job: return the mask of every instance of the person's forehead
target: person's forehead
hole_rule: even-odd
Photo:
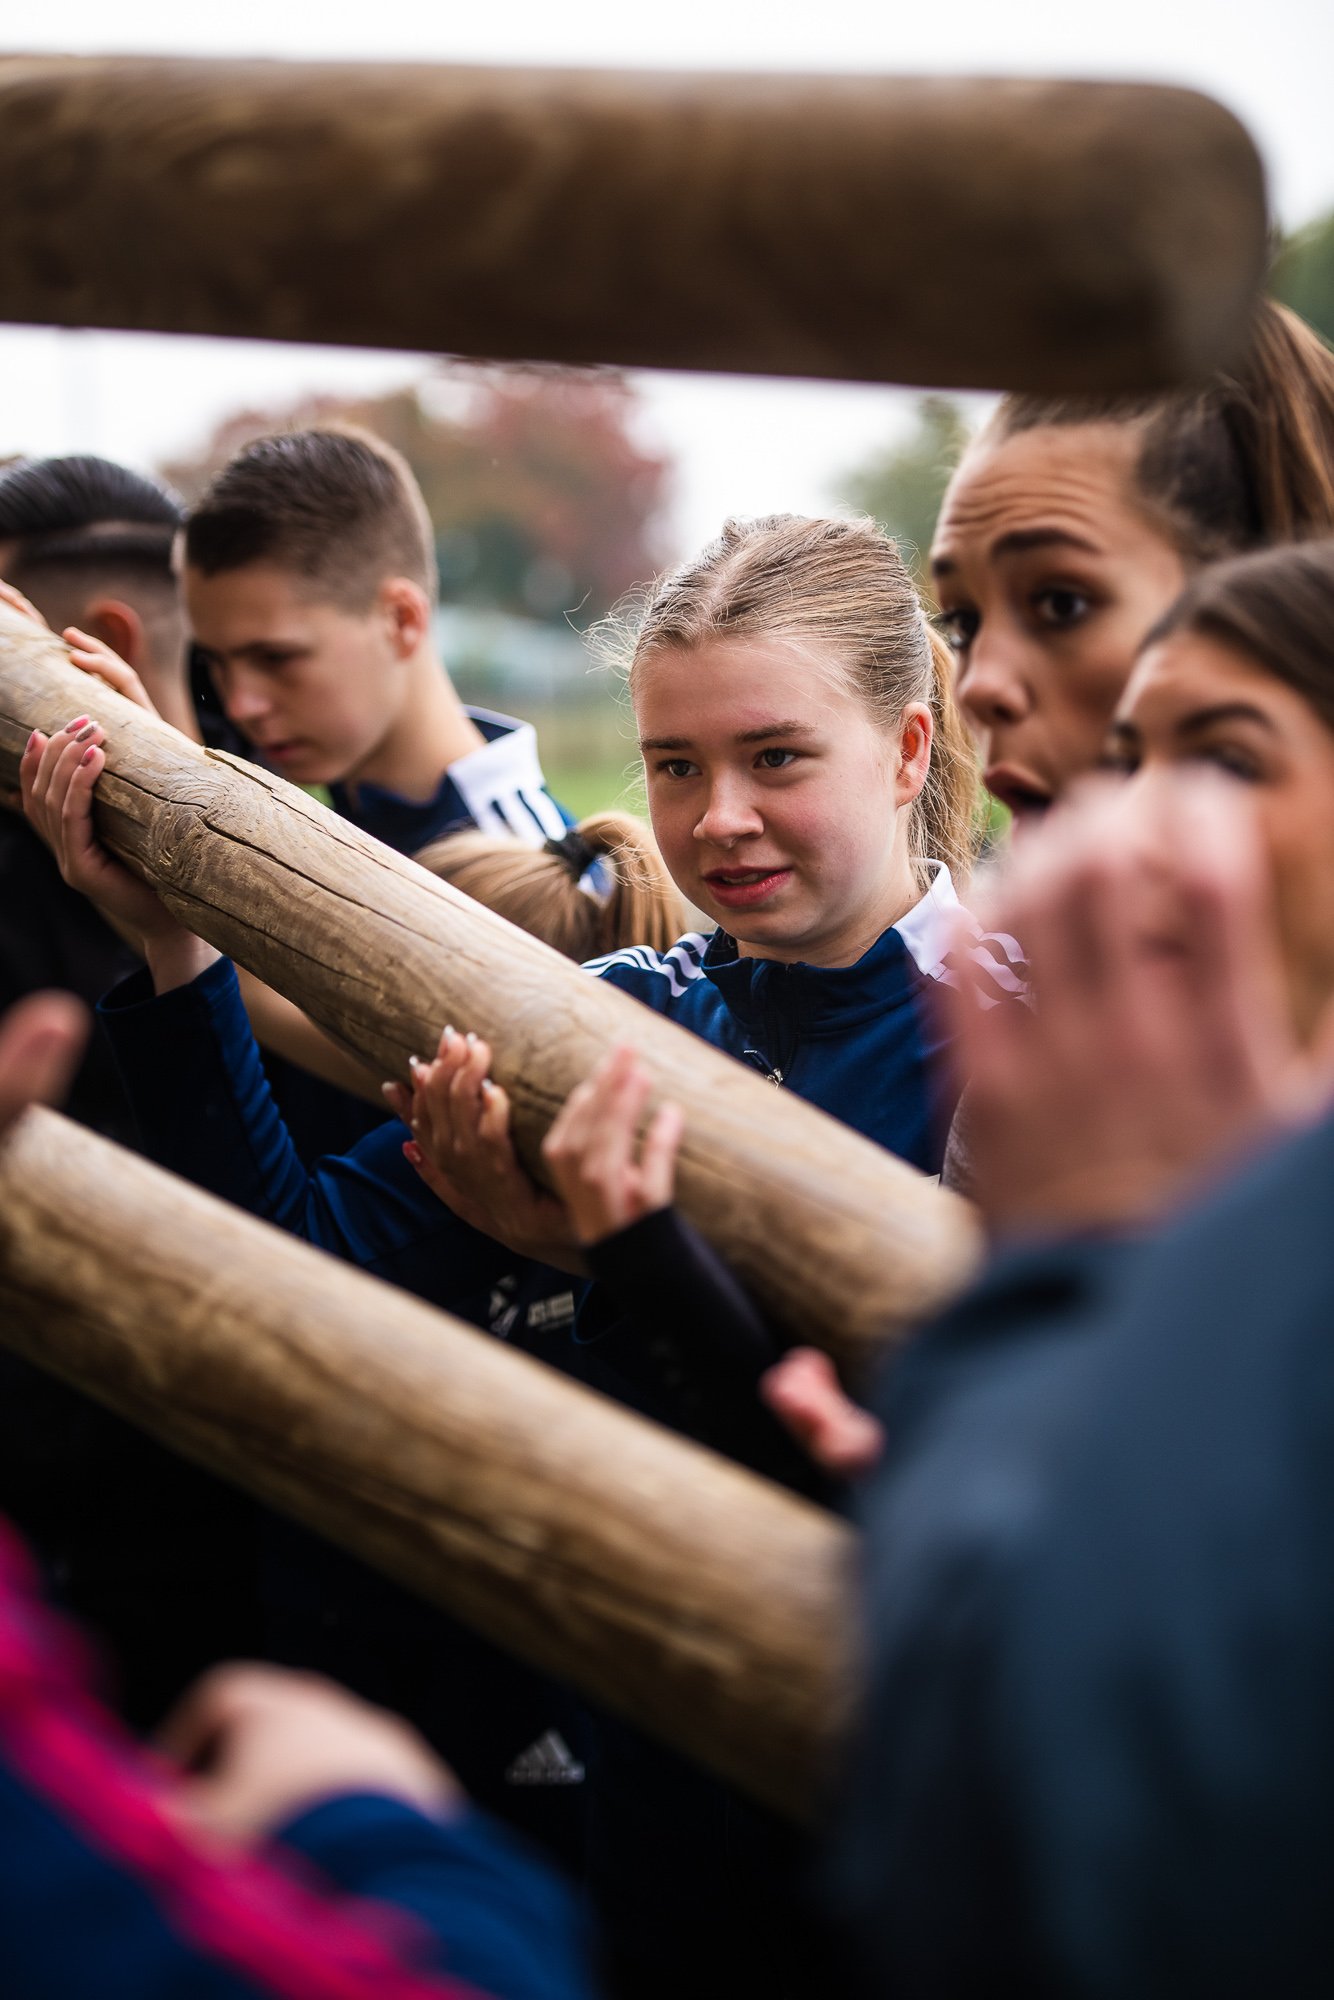
[[[634,705],[641,735],[691,734],[740,735],[771,721],[792,719],[816,725],[848,697],[845,677],[833,648],[815,639],[722,637],[687,648],[668,647],[655,651],[639,664],[634,679]]]
[[[1305,707],[1301,697],[1257,663],[1207,635],[1181,630],[1150,647],[1139,657],[1118,707],[1117,720],[1132,720],[1138,725],[1170,721],[1180,713],[1218,703],[1242,702],[1280,712],[1295,704]]]
[[[1128,425],[1044,426],[975,448],[966,457],[947,490],[933,543],[931,564],[938,574],[961,562],[985,563],[1021,552],[1017,539],[1040,530],[1063,532],[1103,552],[1128,532],[1150,532],[1133,504],[1134,433]]]
[[[327,618],[335,608],[321,600],[298,575],[269,564],[254,564],[208,575],[187,564],[184,573],[184,592],[196,633],[203,639],[207,630],[236,635],[246,632],[257,638],[277,631],[302,631]]]

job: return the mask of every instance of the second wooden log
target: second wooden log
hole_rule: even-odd
[[[681,1103],[688,1117],[678,1177],[679,1201],[784,1326],[856,1363],[874,1343],[920,1322],[966,1283],[980,1246],[972,1211],[899,1160],[581,969],[259,767],[207,753],[72,666],[59,642],[0,605],[0,783],[16,784],[18,762],[32,729],[52,730],[83,711],[108,727],[107,769],[98,786],[97,819],[104,838],[194,930],[290,998],[381,1075],[406,1077],[409,1057],[431,1052],[445,1022],[483,1032],[493,1045],[495,1073],[513,1099],[517,1143],[537,1173],[541,1139],[564,1098],[617,1039],[637,1045],[660,1093]]]
[[[553,1671],[779,1810],[801,1818],[813,1813],[850,1705],[845,1658],[854,1538],[836,1518],[595,1395],[540,1364],[194,1189],[51,1112],[30,1112],[0,1146],[0,1342],[93,1395],[170,1445],[313,1526],[540,1667]]]

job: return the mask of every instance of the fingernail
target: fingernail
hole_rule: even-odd
[[[66,733],[71,734],[78,731],[88,722],[89,718],[85,716],[81,716],[68,723],[65,727]]]
[[[91,744],[79,761],[81,765],[85,765],[89,764],[97,753],[97,746]]]
[[[25,753],[32,750],[38,740],[40,732],[35,729],[30,736],[25,747]]]
[[[456,1032],[452,1025],[446,1025],[443,1030],[441,1039],[444,1046],[447,1047],[451,1044],[455,1037]]]
[[[95,722],[89,721],[75,735],[74,741],[84,741],[96,733],[98,726]]]
[[[475,1046],[477,1039],[475,1032],[469,1031],[466,1035],[465,1039],[468,1047]]]
[[[402,1151],[405,1158],[415,1167],[420,1166],[424,1158],[421,1148],[413,1140],[403,1143]]]
[[[395,1102],[395,1096],[398,1086],[395,1082],[385,1081],[380,1086],[382,1094],[391,1104]]]
[[[422,1060],[414,1055],[410,1055],[408,1059],[408,1064],[410,1071],[415,1072],[419,1069],[425,1066]]]
[[[489,1077],[482,1080],[480,1088],[481,1094],[486,1097],[490,1097],[494,1093],[496,1086]]]

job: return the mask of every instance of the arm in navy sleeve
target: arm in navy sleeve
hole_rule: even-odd
[[[222,958],[187,985],[156,997],[146,971],[121,983],[98,1010],[140,1125],[144,1149],[158,1163],[231,1202],[436,1303],[450,1305],[493,1282],[499,1262],[512,1269],[514,1260],[489,1239],[460,1222],[428,1189],[401,1155],[407,1129],[391,1118],[344,1155],[325,1158],[308,1170],[296,1150],[273,1100],[231,962]]]
[[[22,1552],[0,1529],[0,1923],[5,2000],[56,2000],[89,1993],[116,2000],[488,2000],[591,2000],[593,1991],[580,1924],[561,1885],[472,1814],[448,1825],[384,1798],[341,1798],[317,1807],[290,1828],[292,1857],[225,1856],[194,1842],[164,1807],[164,1779],[86,1693],[78,1650],[36,1597]],[[312,1860],[325,1879],[309,1877]]]
[[[624,1311],[632,1312],[650,1337],[666,1333],[688,1344],[691,1361],[725,1381],[755,1385],[760,1375],[779,1358],[781,1348],[768,1324],[726,1262],[674,1205],[652,1212],[588,1248],[587,1257],[592,1274],[609,1288]]]

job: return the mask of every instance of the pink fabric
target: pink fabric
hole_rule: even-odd
[[[303,1885],[268,1859],[217,1859],[191,1844],[162,1809],[146,1770],[144,1753],[87,1694],[83,1647],[39,1600],[27,1556],[9,1528],[0,1522],[0,1757],[88,1843],[145,1889],[165,1921],[187,1945],[279,2000],[480,2000],[473,1988],[408,1969],[390,1947],[395,1932],[406,1949],[419,1934],[411,1918],[386,1906],[335,1901]]]

